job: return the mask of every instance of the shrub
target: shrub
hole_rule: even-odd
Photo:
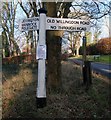
[[[89,55],[92,55],[99,54],[99,52],[96,46],[97,44],[96,43],[94,44],[95,43],[88,45],[86,49],[86,53]]]
[[[86,46],[86,54],[89,55],[99,54],[99,52],[97,48],[96,49],[96,44],[92,43],[94,44],[88,44],[90,45]],[[83,47],[80,47],[80,55],[84,54],[83,53]]]
[[[111,38],[102,38],[104,39],[100,39],[96,46],[96,47],[101,54],[111,54]]]
[[[98,43],[94,43],[89,45],[86,47],[86,51],[88,55],[101,54],[111,54],[111,38],[103,38],[99,40]]]

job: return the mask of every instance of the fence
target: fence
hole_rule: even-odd
[[[17,64],[25,63],[29,63],[33,62],[31,61],[36,62],[36,61],[35,57],[36,58],[35,54],[29,54],[25,55],[21,55],[19,56],[7,57],[2,59],[2,64],[13,64],[11,63]]]

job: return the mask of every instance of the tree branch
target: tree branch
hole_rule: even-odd
[[[25,9],[22,4],[22,2],[19,2],[20,5],[22,9],[25,13],[27,17],[28,18],[29,18],[29,14],[28,13]]]

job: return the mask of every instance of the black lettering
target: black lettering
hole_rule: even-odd
[[[56,20],[57,23],[60,23],[60,20]]]
[[[56,20],[56,23],[60,23],[67,24],[79,24],[79,21],[77,21],[71,20],[73,21],[69,20]]]
[[[86,29],[86,27],[77,27],[77,30],[80,31],[85,31]]]
[[[55,23],[55,21],[56,20],[52,19],[52,23]]]
[[[47,19],[47,23],[51,23],[51,20],[49,19]]]
[[[70,27],[66,26],[58,26],[58,29],[63,30],[70,30],[75,31],[76,29],[76,27],[68,26]]]
[[[55,30],[56,28],[56,26],[50,26],[50,28]]]
[[[47,23],[55,23],[55,20],[53,19],[47,19]]]
[[[87,21],[80,21],[80,24],[87,25],[89,25],[89,22]]]

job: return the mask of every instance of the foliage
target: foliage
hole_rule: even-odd
[[[87,53],[87,55],[92,55],[99,54],[98,51],[98,49],[96,47],[96,42],[95,44],[93,43],[94,44],[90,44],[86,47]]]
[[[90,44],[86,46],[86,54],[88,55],[92,55],[96,54],[95,44]],[[80,55],[83,55],[83,49],[84,49],[82,45],[79,50]]]
[[[111,54],[111,38],[103,38],[101,39],[96,43],[90,44],[89,44],[86,49],[87,49],[87,53],[88,55],[101,54]]]
[[[102,38],[104,39],[100,39],[97,44],[96,47],[100,53],[101,54],[111,54],[111,38]]]

